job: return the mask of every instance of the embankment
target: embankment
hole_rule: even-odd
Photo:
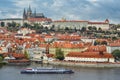
[[[80,67],[91,67],[102,68],[107,67],[107,68],[120,67],[120,63],[97,63],[83,62],[73,62],[59,61],[52,61],[48,63],[54,65],[67,66]]]

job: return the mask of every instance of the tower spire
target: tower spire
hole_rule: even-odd
[[[28,10],[30,12],[32,12],[30,4]]]
[[[23,15],[23,19],[26,19],[26,11],[24,7]]]
[[[29,7],[27,11],[27,18],[30,18],[32,14],[31,6],[29,4]]]

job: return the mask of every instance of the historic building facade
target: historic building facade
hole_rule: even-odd
[[[86,27],[86,28],[90,26],[92,27],[96,27],[97,29],[100,28],[104,30],[108,30],[109,28],[109,21],[107,18],[105,21],[99,22],[94,22],[82,20],[70,20],[62,19],[64,20],[59,20],[53,21],[52,25],[54,25],[57,30],[58,28],[61,29],[69,28],[70,29],[81,29],[82,27]]]

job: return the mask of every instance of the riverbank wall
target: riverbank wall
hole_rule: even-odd
[[[73,62],[59,61],[52,61],[50,62],[49,63],[49,64],[61,66],[66,66],[79,67],[91,67],[102,68],[106,68],[104,67],[108,68],[112,68],[115,67],[115,68],[119,67],[120,69],[120,63],[96,63],[82,62]]]

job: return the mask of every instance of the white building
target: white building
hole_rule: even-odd
[[[55,39],[54,38],[54,37],[50,35],[46,36],[44,38],[46,42],[50,42]]]
[[[120,43],[112,43],[108,45],[107,45],[106,49],[107,47],[107,52],[110,53],[112,53],[114,50],[119,49],[120,51]]]
[[[3,22],[4,22],[5,26],[8,26],[8,23],[10,23],[14,22],[21,25],[22,27],[23,23],[23,19],[19,18],[7,18],[5,19],[0,19],[0,23]],[[1,27],[1,23],[0,25]]]
[[[79,20],[61,20],[53,21],[52,25],[56,26],[54,27],[58,29],[58,28],[61,29],[69,28],[70,29],[76,29],[74,28],[79,29],[81,29],[83,27],[87,27],[91,26],[92,27],[96,27],[97,29],[100,28],[104,30],[108,30],[109,28],[109,21],[107,18],[105,21],[101,22],[94,22],[82,20],[83,21]]]
[[[109,24],[109,20],[107,18],[105,21],[101,22],[88,22],[88,26],[96,27],[97,29],[101,28],[103,30],[108,30],[110,28]]]
[[[114,62],[114,56],[113,58],[112,54],[106,53],[101,53],[101,54],[98,52],[71,52],[65,57],[65,61],[69,61],[80,62]]]
[[[78,29],[82,29],[80,28],[85,27],[88,25],[88,21],[84,21],[70,20],[57,20],[59,21],[54,21],[52,25],[54,25],[57,30],[58,28],[61,29],[69,28],[70,29],[76,29],[74,28]]]

